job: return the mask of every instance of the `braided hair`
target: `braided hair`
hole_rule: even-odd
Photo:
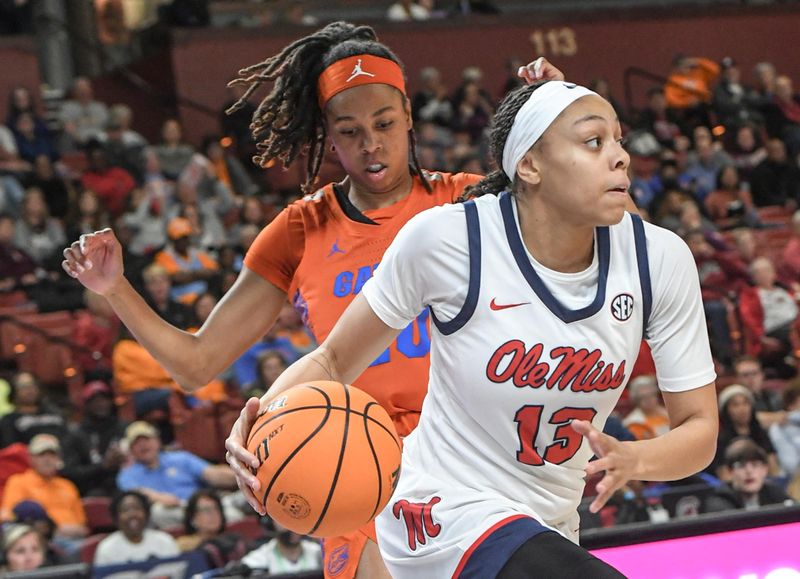
[[[316,181],[325,153],[326,132],[323,112],[318,104],[317,81],[320,75],[328,66],[342,59],[359,54],[368,54],[392,60],[403,70],[403,65],[394,53],[378,41],[374,30],[368,26],[360,26],[340,21],[331,24],[286,46],[281,52],[259,63],[240,70],[237,77],[228,86],[249,85],[243,96],[225,112],[230,114],[243,107],[251,95],[266,81],[275,81],[272,90],[262,101],[253,115],[251,129],[258,153],[252,160],[261,167],[266,167],[271,159],[280,159],[286,168],[301,154],[307,153],[306,178],[301,190],[307,194],[314,191]],[[419,164],[416,152],[416,138],[412,128],[409,132],[409,143],[413,172],[420,177],[427,190],[432,190]]]
[[[463,201],[487,194],[492,194],[496,195],[510,187],[514,188],[514,183],[502,168],[502,162],[505,145],[517,114],[523,105],[529,100],[531,93],[548,81],[541,81],[536,83],[520,87],[509,93],[500,104],[494,117],[490,133],[490,141],[489,145],[490,153],[498,168],[488,174],[480,181],[466,188],[458,200]]]

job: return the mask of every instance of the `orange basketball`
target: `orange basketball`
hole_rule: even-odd
[[[317,381],[295,386],[271,401],[270,406],[256,419],[246,446],[262,463],[254,472],[262,485],[257,495],[271,517],[292,531],[317,537],[336,536],[354,531],[372,520],[387,503],[395,487],[400,469],[401,443],[388,413],[370,396],[357,388],[330,381]]]

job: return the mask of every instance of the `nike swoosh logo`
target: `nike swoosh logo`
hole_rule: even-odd
[[[490,309],[494,311],[498,311],[502,310],[530,304],[530,302],[525,302],[510,304],[496,304],[494,297],[490,303]]]

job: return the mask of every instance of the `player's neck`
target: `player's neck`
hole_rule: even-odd
[[[563,219],[549,213],[546,208],[523,197],[517,197],[517,206],[521,233],[524,244],[530,253],[540,264],[549,269],[564,273],[575,273],[583,271],[591,265],[594,253],[594,226],[571,224]]]
[[[365,190],[361,188],[350,179],[346,178],[341,184],[347,192],[349,201],[361,212],[377,209],[390,206],[402,200],[411,192],[413,185],[413,179],[410,174],[391,189],[387,191],[378,193]]]

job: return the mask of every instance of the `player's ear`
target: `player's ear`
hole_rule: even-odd
[[[410,130],[413,128],[413,123],[411,107],[410,99],[404,95],[403,100],[403,107],[405,115],[405,119],[407,124],[407,129]]]
[[[532,151],[528,151],[519,162],[516,169],[516,174],[518,178],[532,185],[537,185],[541,182],[540,165],[539,159],[534,155]]]

